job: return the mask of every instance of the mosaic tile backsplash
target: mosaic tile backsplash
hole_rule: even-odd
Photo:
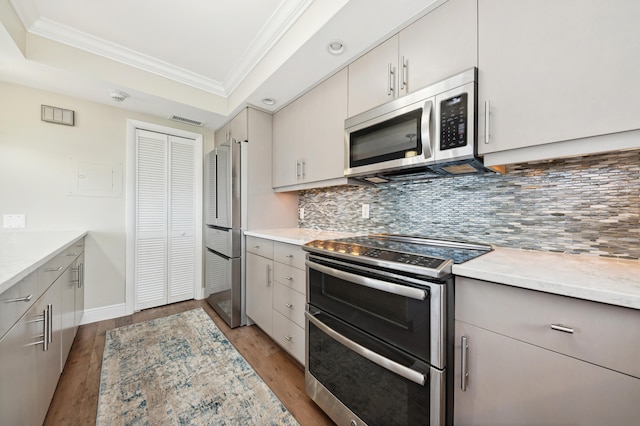
[[[305,218],[299,221],[299,227],[337,231],[409,233],[442,238],[489,243],[504,247],[638,259],[640,255],[640,150],[508,166],[506,175],[491,174],[463,176],[390,183],[373,187],[346,186],[300,191],[299,206],[304,208]],[[370,219],[361,219],[362,203],[370,204]]]

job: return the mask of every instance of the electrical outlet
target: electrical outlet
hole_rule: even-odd
[[[369,219],[369,204],[362,204],[362,218],[365,219]]]
[[[3,224],[4,228],[25,228],[26,224],[26,218],[25,214],[3,214]]]
[[[305,214],[304,207],[301,207],[299,210],[299,218],[300,220],[304,220]]]

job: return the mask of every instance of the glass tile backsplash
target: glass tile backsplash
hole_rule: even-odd
[[[305,216],[298,227],[351,232],[384,232],[418,234],[442,238],[484,242],[506,247],[640,259],[640,150],[630,151],[507,166],[506,175],[488,174],[390,183],[373,187],[346,186],[300,191],[299,206],[304,208]],[[361,218],[362,204],[370,204],[370,219]]]

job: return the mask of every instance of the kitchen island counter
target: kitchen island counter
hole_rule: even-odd
[[[32,231],[0,232],[0,294],[8,289],[64,250],[68,246],[86,236],[88,231],[77,230],[79,231]]]
[[[567,254],[505,248],[498,247],[494,251],[464,263],[453,266],[453,274],[460,276],[581,299],[636,309],[640,309],[640,260],[624,260],[595,256]]]

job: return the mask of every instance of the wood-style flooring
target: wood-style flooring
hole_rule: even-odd
[[[204,300],[193,300],[137,312],[129,316],[84,325],[80,327],[72,347],[45,420],[45,425],[91,425],[95,423],[97,409],[101,367],[106,331],[121,326],[166,316],[200,307],[204,309],[220,329],[302,426],[311,425],[331,425],[335,424],[309,399],[304,390],[304,371],[302,366],[292,358],[278,345],[256,326],[250,326],[231,329],[224,322]]]

